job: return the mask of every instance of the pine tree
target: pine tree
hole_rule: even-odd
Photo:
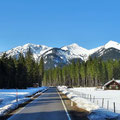
[[[19,56],[19,58],[16,62],[16,88],[21,88],[19,89],[23,88],[27,88],[29,85],[27,84],[30,84],[26,82],[29,82],[27,80],[28,74],[27,73],[27,69],[25,65],[25,59],[21,53]]]
[[[25,63],[27,70],[27,76],[28,74],[27,79],[28,87],[32,87],[34,82],[33,77],[33,72],[34,68],[33,70],[35,63],[35,59],[34,61],[33,55],[30,48],[29,48],[28,52],[26,54],[25,59]]]
[[[41,57],[39,65],[39,84],[41,87],[43,79],[44,75],[44,62],[43,57]]]

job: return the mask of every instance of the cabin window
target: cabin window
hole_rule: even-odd
[[[116,89],[119,89],[118,85],[117,87],[116,85]]]
[[[109,90],[110,89],[113,87],[109,86]]]

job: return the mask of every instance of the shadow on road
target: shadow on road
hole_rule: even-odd
[[[10,116],[12,117],[10,118],[16,120],[68,120],[66,116],[66,119],[65,118],[64,114],[63,116],[64,112],[65,111],[52,111],[50,112],[36,112],[22,113],[18,113],[18,114],[14,116]],[[7,120],[8,117],[10,120],[9,116],[10,117],[9,115],[5,117],[0,117],[0,120]]]

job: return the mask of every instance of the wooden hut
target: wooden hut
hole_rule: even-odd
[[[110,81],[106,83],[103,87],[104,87],[104,90],[120,90],[120,80],[110,80]]]

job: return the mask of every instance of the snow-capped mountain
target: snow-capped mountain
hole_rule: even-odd
[[[98,51],[100,51],[104,49],[105,50],[110,48],[114,48],[120,50],[120,44],[114,41],[110,40],[109,42],[102,46],[98,47],[94,49],[89,50],[89,55],[90,55]],[[101,54],[102,54],[102,53],[101,52]]]
[[[114,41],[110,40],[109,42],[104,45],[92,50],[89,51],[94,53],[90,54],[88,54],[92,57],[100,57],[104,60],[113,59],[120,59],[120,44]]]
[[[102,47],[106,48],[104,49],[113,48],[120,50],[120,44],[117,42],[111,40]]]
[[[100,57],[104,60],[111,59],[120,59],[120,44],[116,42],[111,40],[112,41],[110,41],[104,45],[93,49],[88,50],[79,46],[80,45],[74,44],[76,43],[66,46],[65,46],[61,48],[54,48],[43,45],[39,45],[31,44],[29,43],[22,46],[19,46],[8,51],[6,51],[8,58],[10,56],[18,58],[20,52],[21,53],[25,56],[25,55],[29,49],[30,47],[30,49],[33,54],[34,59],[37,61],[39,61],[41,57],[42,56],[43,56],[45,64],[45,68],[47,69],[52,67],[61,66],[62,66],[71,62],[71,60],[75,60],[86,61],[89,57],[90,55],[92,58],[96,57]],[[0,54],[0,56],[4,53],[4,52]]]
[[[53,48],[49,50],[42,55],[44,59],[45,65],[45,67],[46,69],[51,68],[58,66],[62,66],[61,67],[69,63],[69,58],[68,60],[69,52],[70,51],[65,51],[59,48]]]
[[[36,60],[44,53],[50,49],[52,48],[50,47],[48,47],[44,45],[37,45],[29,43],[22,46],[19,46],[8,51],[5,53],[9,56],[8,57],[10,56],[15,57],[17,58],[19,55],[19,53],[22,53],[25,57],[25,55],[29,49],[30,47],[30,49],[33,54],[34,59]],[[2,55],[4,52],[1,54]]]
[[[70,55],[69,54],[68,59],[81,58],[82,60],[86,60],[87,59],[89,55],[89,51],[86,49],[81,47],[75,43],[67,46],[65,46],[60,49],[67,51],[69,51]]]

